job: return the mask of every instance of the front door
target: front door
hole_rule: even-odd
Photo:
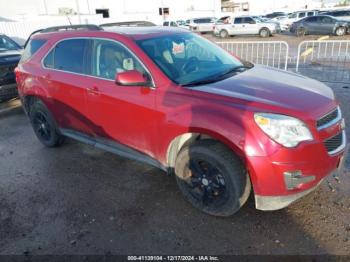
[[[141,86],[122,86],[115,83],[115,77],[117,73],[132,70],[136,70],[146,75],[151,79],[150,73],[140,61],[129,49],[119,42],[113,40],[103,39],[94,39],[92,44],[91,61],[91,80],[88,89],[88,99],[87,104],[90,116],[95,124],[94,129],[95,136],[98,138],[104,138],[115,141],[152,156],[156,145],[152,143],[157,135],[156,122],[155,99],[156,89],[151,86],[147,87]]]

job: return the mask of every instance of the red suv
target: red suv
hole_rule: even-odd
[[[262,210],[274,210],[282,208],[315,189],[326,176],[340,169],[347,148],[344,128],[345,124],[338,104],[331,89],[319,82],[302,76],[272,68],[242,62],[214,44],[198,35],[182,29],[155,27],[121,27],[106,31],[91,28],[53,32],[49,30],[34,34],[28,43],[21,61],[16,70],[19,94],[37,137],[46,146],[53,147],[62,144],[64,137],[69,137],[111,152],[155,166],[169,173],[174,173],[179,187],[185,198],[197,208],[209,214],[221,216],[231,215],[241,208],[253,190],[255,198],[256,208]]]

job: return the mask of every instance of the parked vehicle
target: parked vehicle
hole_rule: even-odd
[[[14,70],[18,63],[20,59],[21,55],[22,47],[10,38],[5,35],[0,34],[0,102],[6,101],[15,97],[17,97],[17,91]]]
[[[189,29],[189,25],[187,25],[185,21],[181,20],[168,20],[163,22],[163,26],[180,27],[180,28]]]
[[[314,10],[306,10],[302,11],[299,11],[289,14],[287,18],[279,20],[280,26],[282,31],[289,31],[291,26],[293,23],[298,21],[305,17],[314,16],[318,14],[318,11]]]
[[[216,18],[212,17],[208,17],[204,18],[199,18],[191,19],[186,21],[186,24],[188,24],[190,30],[195,32],[204,33],[212,32],[214,24],[215,24]]]
[[[267,17],[265,18],[271,19],[282,16],[286,16],[288,14],[284,12],[272,12],[274,13],[270,13],[264,16]]]
[[[117,33],[98,30],[72,30],[49,33],[38,33],[33,35],[26,48],[27,55],[19,64],[16,70],[16,76],[20,98],[38,139],[47,147],[59,146],[67,136],[108,151],[153,165],[175,176],[181,191],[186,199],[196,208],[211,215],[226,216],[234,214],[246,201],[252,189],[255,196],[256,208],[263,210],[276,210],[284,207],[315,189],[327,176],[341,168],[344,155],[347,151],[344,123],[339,106],[331,89],[322,83],[296,74],[260,65],[246,66],[233,56],[205,38],[184,29],[169,27],[120,27]],[[33,52],[31,46],[41,46]]]
[[[218,36],[222,38],[225,38],[229,36],[240,35],[259,35],[262,37],[268,37],[280,31],[278,23],[262,22],[249,16],[242,16],[240,17],[231,18],[231,23],[217,24],[214,27],[214,35]]]
[[[141,26],[155,26],[155,24],[151,22],[147,21],[125,21],[123,22],[119,22],[105,23],[100,25],[100,27],[104,28],[108,27],[123,26],[132,26],[136,27]]]
[[[271,21],[279,22],[280,20],[288,18],[288,16],[280,16],[276,17],[270,20]]]
[[[325,15],[320,15],[318,16],[308,17],[294,23],[291,28],[291,32],[295,33],[300,36],[300,35],[311,34],[333,34],[339,36],[343,36],[348,32],[350,25],[350,21],[342,21],[331,16]]]
[[[329,15],[334,17],[340,20],[343,20],[350,21],[350,10],[335,10],[337,11],[332,11],[324,13],[324,15]]]

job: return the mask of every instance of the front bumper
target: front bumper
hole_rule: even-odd
[[[289,205],[295,201],[299,199],[313,191],[321,184],[324,179],[325,178],[321,178],[317,183],[305,190],[293,194],[276,196],[267,196],[263,195],[255,194],[255,201],[256,209],[267,211],[269,211],[281,209]],[[345,163],[349,150],[349,145],[347,145],[343,153],[339,155],[339,160],[337,168],[332,172],[327,175],[336,174],[342,174]]]

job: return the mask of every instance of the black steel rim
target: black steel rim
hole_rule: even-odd
[[[49,141],[51,138],[51,133],[50,126],[45,115],[41,112],[36,112],[34,117],[33,122],[35,132],[39,135],[41,139],[45,141]]]
[[[225,179],[223,175],[219,170],[219,169],[209,162],[205,160],[197,159],[191,159],[187,168],[187,173],[188,175],[184,181],[190,194],[197,200],[203,203],[204,205],[209,206],[213,205],[217,206],[227,201],[228,193],[226,187]]]

